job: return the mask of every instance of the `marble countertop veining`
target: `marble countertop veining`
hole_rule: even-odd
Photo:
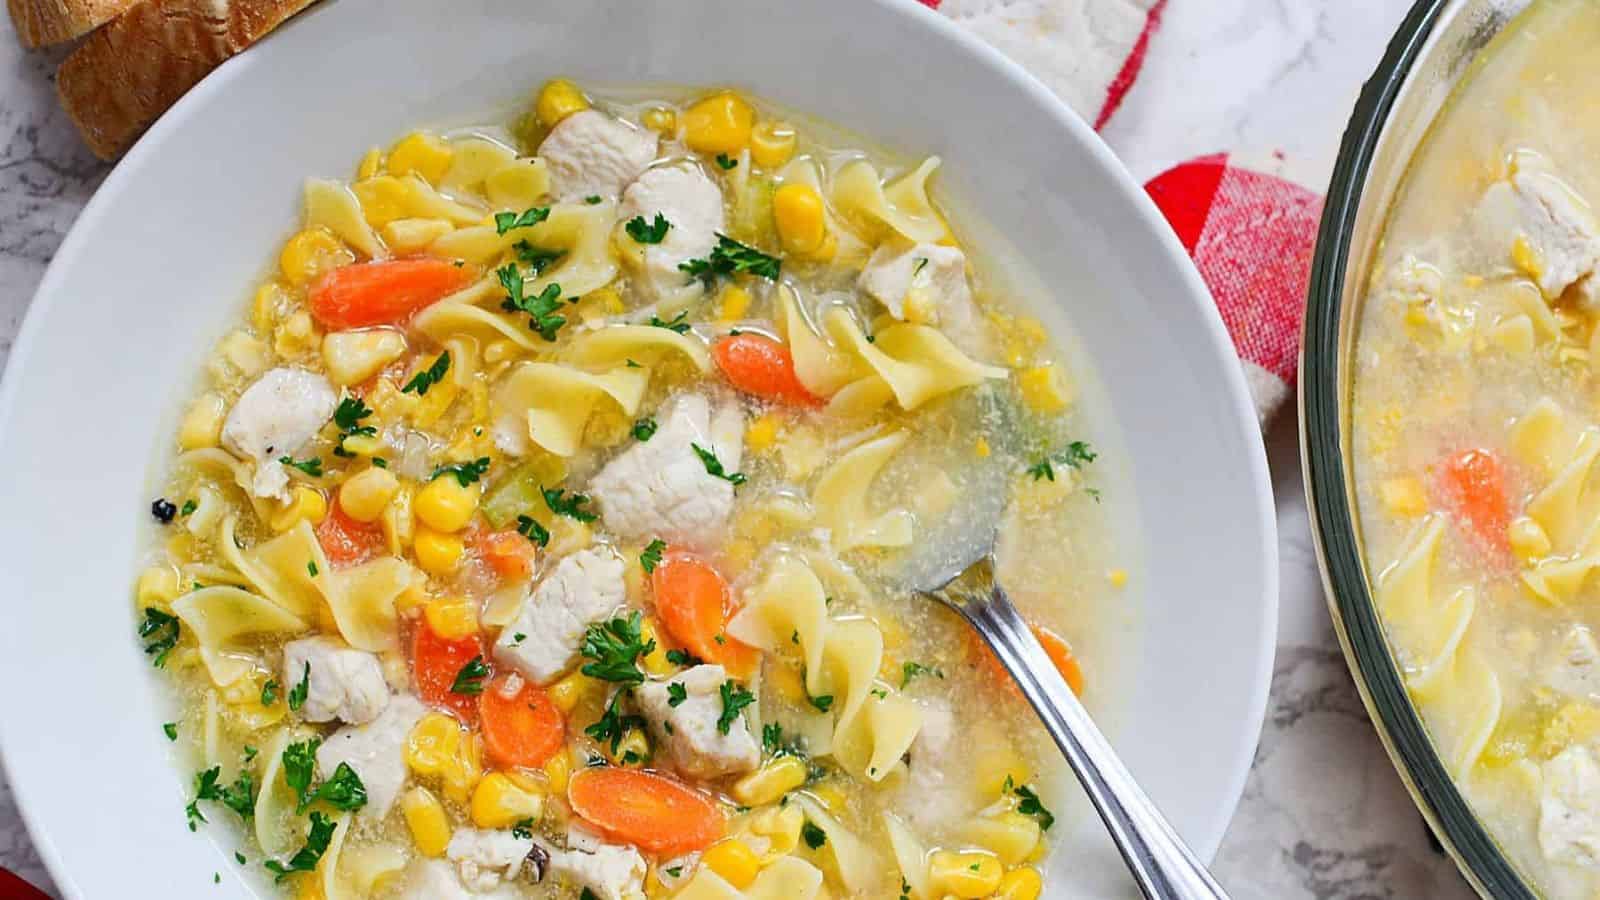
[[[1282,563],[1280,631],[1272,691],[1254,768],[1214,869],[1237,900],[1419,898],[1465,900],[1473,895],[1447,858],[1432,848],[1423,825],[1368,723],[1333,636],[1311,548],[1292,410],[1284,411],[1266,437],[1276,493]],[[1348,110],[1410,0],[1171,0],[1140,79],[1103,135],[1141,181],[1177,161],[1220,150],[1284,154],[1288,172],[1318,190],[1325,184]],[[60,241],[109,168],[89,155],[56,103],[52,78],[59,54],[21,52],[8,23],[0,23],[0,365],[7,358],[31,296]],[[48,890],[50,881],[20,821],[9,788],[0,779],[0,864]]]

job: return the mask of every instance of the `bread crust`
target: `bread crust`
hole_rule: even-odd
[[[25,48],[37,48],[74,39],[113,19],[141,1],[139,0],[7,0],[7,7],[20,41]]]
[[[222,62],[255,42],[315,0],[146,0],[89,36],[63,61],[56,76],[60,100],[92,151],[103,159],[113,159],[127,149],[139,135],[189,89]]]

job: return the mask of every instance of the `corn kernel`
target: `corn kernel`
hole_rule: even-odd
[[[387,170],[396,176],[416,173],[431,184],[438,185],[449,168],[453,155],[453,150],[446,142],[436,136],[421,132],[415,132],[402,139],[390,151],[387,163]]]
[[[1515,266],[1536,282],[1541,279],[1544,267],[1539,255],[1523,236],[1519,235],[1514,241],[1511,250],[1511,259]]]
[[[1380,498],[1384,506],[1391,514],[1402,517],[1414,517],[1422,515],[1427,509],[1427,502],[1423,486],[1418,479],[1411,477],[1399,477],[1383,480],[1379,486]]]
[[[645,620],[641,627],[641,640],[655,644],[651,652],[645,655],[642,661],[644,670],[649,674],[660,676],[668,676],[677,671],[677,667],[667,659],[667,647],[658,637],[659,631],[652,620]]]
[[[974,447],[974,454],[980,458],[985,458],[989,457],[992,451],[989,443],[986,438],[979,436],[975,442]]]
[[[1000,884],[994,896],[994,900],[1037,900],[1042,894],[1042,877],[1037,870],[1030,868],[1019,868],[1009,872],[1001,879]]]
[[[352,435],[342,438],[339,447],[352,456],[366,458],[376,457],[383,449],[384,445],[382,439],[374,435]]]
[[[139,609],[154,607],[164,609],[180,594],[180,580],[178,571],[170,566],[152,566],[141,573],[138,579],[135,593],[136,603]]]
[[[778,188],[773,195],[773,213],[778,234],[785,250],[793,254],[810,255],[819,250],[824,244],[827,234],[823,202],[816,189],[805,183],[788,183]]]
[[[951,851],[936,851],[930,855],[928,872],[931,885],[936,893],[952,895],[963,900],[975,900],[995,893],[1005,872],[998,859],[990,854],[972,851],[955,852]]]
[[[567,79],[554,79],[543,85],[536,99],[535,110],[539,122],[546,128],[551,128],[571,114],[589,108],[590,103],[577,86]]]
[[[460,640],[471,636],[479,632],[479,623],[477,611],[474,604],[462,598],[441,598],[426,603],[423,609],[424,617],[430,629],[439,636],[448,640]]]
[[[538,784],[528,777],[499,772],[494,772],[483,777],[473,792],[469,809],[471,819],[476,826],[483,829],[497,829],[508,828],[522,821],[539,819],[543,809],[543,797]]]
[[[630,727],[619,741],[615,751],[608,753],[608,757],[615,766],[643,766],[651,760],[652,752],[648,739],[642,730]]]
[[[378,175],[355,182],[351,187],[357,198],[364,216],[372,227],[381,229],[396,220],[412,215],[413,186],[392,175]]]
[[[467,805],[471,790],[481,775],[480,755],[476,735],[464,731],[453,717],[440,713],[430,713],[421,719],[408,735],[405,752],[408,767],[420,777],[438,777],[449,799],[463,805]]]
[[[797,134],[793,126],[786,122],[766,120],[753,127],[750,142],[751,158],[755,164],[767,169],[776,169],[787,163],[794,154],[797,146]]]
[[[258,287],[252,303],[251,316],[252,326],[260,333],[268,333],[292,305],[292,301],[284,285],[276,281],[269,281]]]
[[[685,143],[693,150],[703,153],[725,153],[731,155],[743,150],[749,142],[754,122],[754,111],[749,104],[733,92],[724,91],[698,101],[686,110],[683,119]]]
[[[732,796],[745,806],[760,806],[776,802],[785,795],[803,785],[808,777],[807,766],[797,757],[786,755],[767,760],[761,767],[738,780],[731,789]]]
[[[481,490],[478,482],[463,486],[457,478],[447,474],[433,479],[418,492],[415,501],[415,512],[423,523],[440,532],[455,532],[465,527],[477,510]]]
[[[551,685],[548,690],[552,701],[564,714],[570,714],[586,696],[595,694],[601,687],[601,683],[595,679],[580,672],[573,672]]]
[[[1071,394],[1060,371],[1054,365],[1045,365],[1022,370],[1017,377],[1017,384],[1025,402],[1036,411],[1043,413],[1058,413],[1064,411],[1071,401]]]
[[[326,500],[321,492],[305,486],[298,486],[294,490],[288,505],[272,514],[269,523],[274,530],[281,533],[289,530],[303,520],[309,520],[314,524],[322,522],[328,512]]]
[[[812,787],[808,790],[829,812],[835,815],[842,815],[847,808],[848,800],[842,789],[835,782],[826,782]]]
[[[371,467],[360,472],[350,478],[340,487],[337,500],[342,511],[352,519],[359,522],[368,523],[375,521],[380,517],[399,487],[398,479],[385,468]]]
[[[432,792],[421,786],[414,786],[406,791],[400,799],[402,814],[418,852],[427,857],[440,857],[444,852],[453,834],[448,817],[442,804]]]
[[[279,266],[285,278],[293,285],[306,285],[328,271],[354,261],[354,254],[330,231],[319,226],[298,232],[287,241],[280,253]]]
[[[746,442],[750,449],[755,452],[764,451],[774,446],[778,435],[779,423],[779,417],[769,413],[756,418],[747,428],[745,436]]]
[[[564,795],[567,787],[571,771],[571,758],[567,752],[558,752],[549,759],[543,768],[550,790],[554,793]]]
[[[420,253],[436,240],[453,231],[454,227],[450,220],[430,218],[401,218],[389,222],[382,226],[381,235],[385,244],[395,253]]]
[[[706,850],[700,862],[739,890],[743,890],[753,883],[760,869],[760,861],[750,847],[742,841],[735,838],[718,842]]]
[[[411,507],[414,494],[413,486],[407,484],[402,484],[379,519],[386,537],[386,543],[391,554],[400,555],[404,548],[411,545],[414,537],[415,525]],[[348,450],[352,439],[346,439],[345,444]]]
[[[181,450],[187,450],[214,447],[218,445],[227,407],[223,398],[218,393],[208,392],[197,397],[185,412],[178,431],[178,440]]]
[[[430,574],[441,576],[448,575],[454,571],[464,551],[463,539],[454,534],[441,533],[420,524],[415,530],[412,544],[419,566]]]
[[[721,297],[721,303],[718,319],[723,322],[732,322],[743,318],[751,307],[752,299],[748,291],[737,285],[730,284],[723,291]]]
[[[789,702],[802,705],[809,703],[800,670],[793,666],[781,665],[771,667],[770,676],[772,686],[779,695]]]
[[[649,130],[668,136],[675,134],[677,126],[677,116],[675,111],[670,108],[657,106],[646,110],[641,117],[642,124]]]
[[[1008,744],[984,748],[979,754],[975,767],[977,788],[985,798],[996,798],[1005,793],[1007,780],[1014,785],[1026,784],[1032,776],[1031,768],[1021,755]]]
[[[1107,580],[1113,587],[1122,588],[1127,584],[1129,577],[1127,570],[1122,568],[1113,568],[1107,572]]]
[[[1014,810],[979,818],[968,824],[965,834],[974,844],[992,852],[1007,866],[1015,866],[1026,860],[1041,840],[1042,830],[1037,820]]]
[[[356,174],[356,180],[368,178],[378,174],[383,164],[383,153],[378,147],[372,147],[363,156],[357,167]]]
[[[310,313],[302,309],[292,314],[275,330],[273,348],[279,357],[286,359],[292,359],[303,356],[315,350],[318,344],[319,335]]]
[[[1520,560],[1527,562],[1547,555],[1552,547],[1551,541],[1542,526],[1535,520],[1526,516],[1521,516],[1511,522],[1508,529],[1508,542],[1513,552]]]

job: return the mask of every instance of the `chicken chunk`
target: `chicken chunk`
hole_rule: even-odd
[[[542,844],[550,857],[548,877],[561,878],[580,888],[585,888],[601,900],[624,900],[640,895],[648,864],[635,848],[605,843],[574,829],[567,840],[571,849],[565,850]]]
[[[1508,259],[1532,277],[1548,301],[1557,299],[1572,285],[1586,280],[1600,265],[1600,228],[1589,205],[1556,175],[1534,160],[1519,159],[1517,171],[1506,180],[1490,185],[1480,202],[1476,215],[1478,231],[1487,251],[1500,259]]]
[[[281,367],[266,372],[240,395],[226,419],[220,436],[223,446],[238,457],[254,461],[256,470],[250,490],[259,497],[288,499],[288,473],[278,459],[295,454],[331,418],[338,401],[337,392],[323,376],[295,368]]]
[[[626,538],[660,538],[678,546],[703,547],[714,545],[725,525],[733,505],[733,484],[710,474],[695,446],[713,454],[728,475],[737,472],[742,456],[743,416],[735,402],[720,403],[714,416],[706,396],[684,393],[670,403],[655,434],[613,458],[591,481],[590,489],[610,530]]]
[[[881,244],[871,256],[858,279],[858,288],[877,300],[898,320],[938,326],[956,344],[971,353],[982,353],[984,336],[979,312],[967,280],[965,255],[960,249],[931,243],[909,244],[903,241]]]
[[[659,244],[639,244],[638,261],[645,277],[636,281],[653,302],[678,305],[693,299],[703,292],[702,284],[684,273],[679,267],[684,261],[708,256],[717,243],[717,234],[726,230],[722,191],[696,163],[686,163],[649,169],[625,189],[618,218],[626,223],[638,216],[652,225],[660,214],[670,225]]]
[[[475,893],[468,890],[449,863],[438,859],[419,859],[411,864],[404,873],[401,889],[396,900],[514,900],[521,895],[508,886],[488,893]]]
[[[1600,865],[1600,768],[1588,748],[1574,744],[1541,766],[1542,777],[1538,839],[1543,855],[1550,861],[1590,867]]]
[[[522,604],[515,617],[502,631],[494,647],[495,658],[536,683],[545,684],[567,671],[574,660],[587,627],[611,615],[625,603],[624,563],[610,549],[598,548],[578,552],[562,559]]]
[[[321,744],[316,755],[318,769],[324,778],[331,776],[340,763],[346,763],[356,772],[366,789],[368,800],[360,814],[376,820],[386,816],[405,783],[407,774],[404,747],[409,733],[426,712],[424,705],[412,695],[402,694],[392,698],[381,715],[367,724],[346,726],[336,731]]]
[[[760,764],[760,749],[743,716],[736,716],[724,733],[717,724],[725,710],[719,689],[730,679],[721,665],[698,665],[668,680],[645,683],[634,690],[640,710],[649,722],[651,731],[659,746],[665,747],[679,770],[694,777],[709,778],[752,771]],[[678,689],[682,689],[681,699],[673,698]]]
[[[900,791],[897,806],[919,829],[930,829],[952,821],[961,821],[975,814],[976,808],[970,788],[955,770],[957,762],[952,751],[957,732],[954,713],[950,701],[942,697],[923,697],[917,701],[923,713],[923,723],[908,753],[908,774]]]
[[[336,719],[349,724],[364,724],[378,717],[389,702],[390,696],[380,662],[375,654],[353,648],[332,637],[315,637],[292,641],[284,645],[284,667],[282,684],[291,689],[305,681],[307,685],[306,699],[300,710],[301,718],[311,722],[324,722]]]
[[[482,830],[470,828],[462,828],[455,831],[446,848],[445,857],[456,865],[461,882],[473,892],[493,891],[501,882],[515,877],[534,845],[533,837],[520,838],[507,830]]]
[[[1590,629],[1583,625],[1572,625],[1557,646],[1557,654],[1544,671],[1544,681],[1551,688],[1563,694],[1578,698],[1600,700],[1600,649]]]
[[[556,199],[565,202],[579,202],[593,195],[614,199],[656,158],[658,141],[655,135],[603,112],[591,109],[575,113],[562,120],[546,137],[539,147],[538,154],[547,163]]]

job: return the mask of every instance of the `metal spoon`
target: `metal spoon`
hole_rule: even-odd
[[[1131,776],[1060,675],[996,579],[992,539],[973,563],[924,579],[917,592],[942,602],[963,617],[981,636],[1012,675],[1054,739],[1105,824],[1144,896],[1153,900],[1227,899],[1226,894]]]

